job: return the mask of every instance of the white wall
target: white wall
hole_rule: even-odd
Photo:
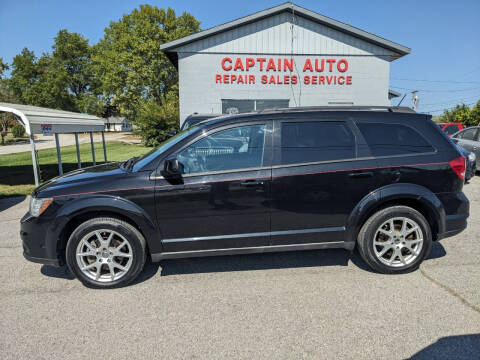
[[[328,105],[332,102],[350,102],[356,105],[390,105],[388,98],[389,74],[389,60],[394,54],[390,51],[311,21],[297,16],[292,31],[291,14],[284,13],[183,46],[178,48],[179,64],[180,106],[180,116],[181,122],[193,112],[204,113],[221,113],[222,107],[221,99],[290,99],[290,106]],[[222,68],[221,62],[224,57],[232,58],[234,66],[236,57],[241,58],[244,66],[247,58],[273,58],[277,66],[277,59],[293,58],[296,65],[294,71],[271,71],[261,70],[258,62],[247,71],[239,69],[227,71]],[[331,73],[326,62],[324,72],[302,71],[307,57],[314,65],[314,60],[331,59],[339,60],[344,58],[348,63],[348,71],[340,72],[334,65]],[[338,76],[351,76],[351,85],[306,85],[303,80],[305,75]],[[255,75],[255,84],[216,84],[216,74],[222,75]],[[278,75],[283,80],[285,75],[298,77],[301,81],[295,85],[287,85],[261,84],[261,75]]]

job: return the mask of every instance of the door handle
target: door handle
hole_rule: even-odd
[[[245,186],[253,186],[264,185],[264,181],[260,180],[246,180],[242,182],[241,181],[240,185]]]
[[[360,171],[362,172],[357,172],[349,173],[349,177],[354,178],[362,178],[373,177],[373,172],[369,171]]]

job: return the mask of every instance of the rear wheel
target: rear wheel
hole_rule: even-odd
[[[66,257],[68,267],[84,285],[94,288],[112,288],[124,286],[136,278],[143,268],[146,258],[146,247],[145,240],[139,231],[127,222],[113,218],[94,218],[83,223],[74,230],[67,244]]]
[[[404,273],[416,270],[424,259],[430,252],[432,241],[430,226],[422,214],[412,208],[404,206],[394,206],[382,210],[376,213],[369,218],[362,227],[358,235],[357,240],[359,251],[363,259],[370,267],[379,272],[392,274],[395,273]]]

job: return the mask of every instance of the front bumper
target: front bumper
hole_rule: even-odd
[[[23,245],[23,254],[26,259],[33,262],[57,266],[62,266],[64,262],[58,255],[57,247],[58,237],[54,235],[50,229],[52,222],[52,218],[32,217],[28,212],[21,220],[21,226],[20,235]]]
[[[41,258],[31,256],[26,253],[24,249],[24,251],[23,255],[26,260],[36,263],[44,264],[53,266],[58,267],[62,266],[63,264],[59,259],[55,259]]]

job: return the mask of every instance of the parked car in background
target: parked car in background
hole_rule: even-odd
[[[111,288],[128,284],[140,274],[147,258],[157,261],[174,258],[336,248],[357,249],[364,260],[373,269],[381,273],[398,274],[416,270],[429,253],[433,242],[457,234],[466,228],[470,203],[462,191],[465,174],[465,160],[451,140],[431,121],[431,116],[417,113],[408,108],[388,107],[350,107],[293,108],[219,117],[196,125],[170,138],[155,150],[139,158],[77,170],[46,182],[34,190],[29,211],[21,220],[21,234],[25,259],[58,266],[66,263],[74,275],[88,287]]]
[[[465,128],[464,127],[462,123],[437,123],[437,124],[449,137],[461,130]]]
[[[221,114],[201,114],[195,113],[190,115],[186,118],[181,126],[180,131],[181,131],[185,130],[194,125],[201,122],[202,121],[221,116]]]
[[[466,160],[466,165],[465,182],[467,182],[472,178],[475,176],[476,170],[476,157],[475,153],[469,151],[457,144],[456,143],[457,148],[462,155]]]
[[[478,159],[480,155],[480,126],[473,126],[462,130],[452,135],[451,138],[457,144],[469,151],[474,153]]]

